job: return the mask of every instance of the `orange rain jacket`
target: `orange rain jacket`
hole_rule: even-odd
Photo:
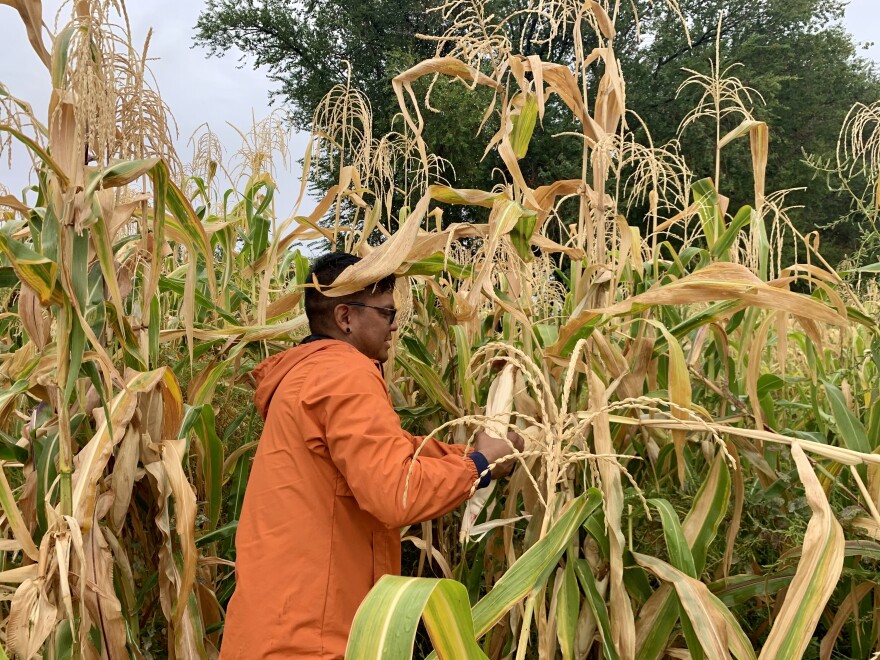
[[[475,463],[463,456],[465,446],[429,441],[414,459],[414,455],[423,440],[402,430],[377,364],[343,341],[328,339],[303,344],[269,358],[253,371],[257,382],[255,404],[266,421],[250,475],[237,532],[236,590],[229,603],[220,660],[271,658],[343,659],[353,616],[365,596],[382,575],[400,573],[400,527],[435,518],[452,510],[467,499],[478,475]]]

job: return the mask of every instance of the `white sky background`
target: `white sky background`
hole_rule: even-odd
[[[269,114],[268,93],[272,86],[264,71],[255,71],[248,65],[239,69],[238,53],[231,52],[222,58],[207,58],[203,49],[192,47],[195,22],[204,3],[200,0],[129,0],[127,6],[136,48],[142,44],[150,27],[154,29],[149,52],[153,60],[150,65],[162,96],[171,109],[178,124],[177,150],[184,163],[190,159],[193,150],[187,145],[191,134],[206,121],[223,142],[227,161],[240,146],[240,137],[226,122],[244,128]],[[8,6],[0,5],[0,79],[14,95],[31,103],[44,122],[50,88],[48,72],[32,50],[17,12]],[[880,63],[880,0],[851,0],[844,23],[858,42],[878,42],[860,52]],[[291,212],[298,193],[301,172],[297,160],[302,157],[308,136],[299,134],[291,136],[289,150],[290,164],[286,172],[278,162],[278,216],[285,217]],[[0,164],[0,181],[16,196],[27,185],[30,162],[20,147],[13,151],[13,168],[9,169],[5,156]],[[54,31],[54,16],[62,0],[44,0],[44,20]],[[306,199],[299,213],[308,212],[316,202]]]

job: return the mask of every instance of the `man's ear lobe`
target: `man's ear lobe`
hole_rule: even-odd
[[[333,318],[334,324],[339,330],[343,331],[350,325],[349,318],[350,308],[344,304],[338,304],[333,311]]]

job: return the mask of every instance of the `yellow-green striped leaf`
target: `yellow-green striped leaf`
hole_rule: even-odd
[[[7,258],[18,277],[37,293],[41,303],[45,305],[53,301],[57,301],[54,291],[58,268],[56,263],[34,251],[31,247],[12,238],[0,230],[0,252]]]
[[[822,487],[800,445],[796,442],[790,447],[812,514],[805,536],[800,560],[781,609],[776,618],[760,655],[762,660],[773,658],[800,658],[810,643],[817,624],[841,574],[844,556],[844,535],[840,524],[834,516]]]
[[[706,585],[656,558],[638,553],[632,553],[637,563],[660,579],[672,585],[702,647],[708,658],[726,658],[728,649],[740,660],[753,660],[755,655],[748,638],[734,618],[720,600],[710,592]],[[792,658],[800,656],[773,656],[781,658]]]
[[[455,580],[405,577],[386,575],[379,580],[359,607],[354,619],[346,650],[346,659],[407,660],[412,656],[413,645],[419,620],[423,619],[438,657],[442,660],[479,659],[487,657],[476,643],[466,587]]]
[[[504,614],[527,595],[543,586],[571,539],[585,520],[599,505],[602,499],[601,492],[595,488],[591,488],[568,504],[564,513],[545,536],[522,555],[499,580],[491,591],[473,607],[474,625],[478,636],[482,636],[501,619]]]

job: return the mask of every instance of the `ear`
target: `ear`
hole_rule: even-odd
[[[350,334],[346,331],[351,327],[352,321],[351,308],[346,304],[339,304],[334,307],[333,314],[333,320],[336,328],[343,334]]]

